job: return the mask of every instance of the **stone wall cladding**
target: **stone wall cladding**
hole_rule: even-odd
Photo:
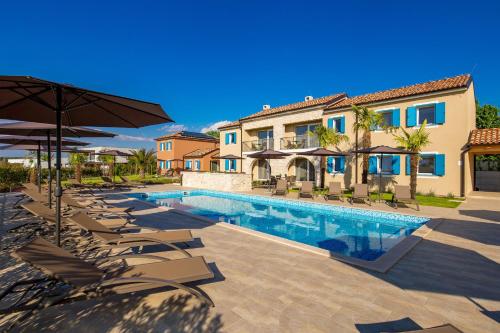
[[[232,173],[221,173],[199,172],[194,172],[184,171],[182,174],[182,186],[223,191],[229,191],[242,192],[251,191],[252,187],[252,180],[250,174]]]

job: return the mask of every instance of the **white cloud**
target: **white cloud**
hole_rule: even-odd
[[[230,123],[230,121],[226,120],[221,120],[223,121],[219,121],[207,126],[207,127],[202,128],[201,131],[202,133],[206,133],[206,132],[214,130],[218,130],[218,128],[225,125]]]
[[[149,137],[138,136],[134,136],[119,134],[121,135],[118,135],[114,138],[122,141],[126,141],[145,142],[154,142],[154,139]]]
[[[160,128],[160,131],[164,131],[167,133],[174,133],[182,131],[186,131],[188,128],[187,126],[180,124],[167,124],[169,125],[165,125]]]

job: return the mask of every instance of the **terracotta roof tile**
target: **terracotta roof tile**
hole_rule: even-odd
[[[218,128],[219,130],[222,129],[234,127],[240,126],[240,122],[238,121],[233,121],[235,122],[231,122],[225,125],[221,126]]]
[[[241,118],[241,120],[246,120],[255,118],[259,117],[272,115],[288,111],[301,109],[321,105],[327,105],[332,103],[337,100],[347,97],[345,93],[339,93],[331,95],[312,99],[313,100],[299,102],[291,104],[281,106],[260,111],[247,117]]]
[[[490,128],[486,129],[478,129],[472,130],[469,141],[469,144],[474,145],[500,144],[500,128]]]
[[[458,88],[467,87],[471,79],[471,74],[465,74],[450,78],[446,78],[429,82],[402,87],[394,89],[386,90],[368,94],[351,97],[343,100],[328,107],[327,110],[331,110],[354,105],[361,105],[409,96]]]
[[[217,151],[220,149],[218,148],[209,148],[205,149],[198,149],[194,151],[184,155],[184,157],[202,157],[215,151]]]

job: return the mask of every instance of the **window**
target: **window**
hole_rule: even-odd
[[[316,136],[312,136],[307,133],[312,132],[314,132],[315,128],[319,125],[317,124],[306,124],[308,125],[304,125],[296,126],[295,131],[297,143],[298,141],[303,146],[299,148],[304,148],[315,147],[319,146],[318,140]]]
[[[225,171],[236,171],[236,159],[226,159],[225,162]]]
[[[387,112],[381,112],[382,118],[383,119],[382,122],[381,126],[378,127],[378,129],[382,129],[384,127],[392,126],[393,124],[393,112],[391,111]]]
[[[171,162],[172,161],[168,160],[166,162],[166,169],[171,169]]]
[[[383,174],[396,175],[400,175],[400,155],[383,155],[382,160],[380,156],[369,156],[369,168],[368,170],[369,174],[380,174],[380,172]]]
[[[195,160],[195,170],[200,170],[200,160]]]
[[[418,168],[418,173],[421,174],[434,174],[435,168],[435,155],[422,155],[420,158]]]
[[[270,143],[272,141],[273,137],[273,129],[269,130],[258,131],[258,139],[260,147],[260,149],[271,149],[272,147]]]
[[[435,105],[429,105],[427,106],[418,107],[417,111],[418,117],[418,125],[422,124],[426,118],[428,124],[435,124],[436,120]]]
[[[328,157],[327,162],[327,173],[344,173],[345,167],[345,157],[341,156],[339,157]]]
[[[225,143],[226,145],[231,144],[236,144],[237,140],[237,137],[236,132],[232,132],[230,133],[226,133],[225,136]]]
[[[162,159],[161,161],[160,159],[159,164],[160,169],[164,169],[165,168],[164,163],[165,163]]]
[[[382,173],[387,173],[392,174],[392,156],[383,156],[381,162],[379,157],[379,169],[380,171],[381,169]]]
[[[166,145],[166,149],[167,151],[171,151],[172,149],[172,142],[167,142]]]
[[[164,145],[165,145],[162,141],[159,145],[159,149],[160,151],[164,151],[165,149]]]
[[[261,179],[267,179],[269,178],[268,174],[268,170],[269,166],[267,161],[263,159],[259,159],[261,160],[258,160],[258,166],[257,164],[258,170],[258,178]]]
[[[191,170],[192,166],[192,162],[191,160],[187,160],[186,163],[186,168],[187,170]]]
[[[341,115],[343,116],[338,116],[331,118],[330,117],[327,121],[327,127],[330,128],[335,129],[336,132],[341,133],[345,133],[345,116]]]
[[[314,181],[315,179],[315,171],[314,167],[310,161],[304,158],[297,158],[295,162],[295,166],[296,180],[299,181]]]

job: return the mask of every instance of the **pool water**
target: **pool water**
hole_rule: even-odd
[[[214,220],[235,225],[321,248],[334,253],[370,261],[375,260],[426,222],[428,219],[421,217],[329,205],[282,199],[202,190],[184,192],[180,191],[148,193],[132,193],[130,196],[157,204],[185,211]]]

